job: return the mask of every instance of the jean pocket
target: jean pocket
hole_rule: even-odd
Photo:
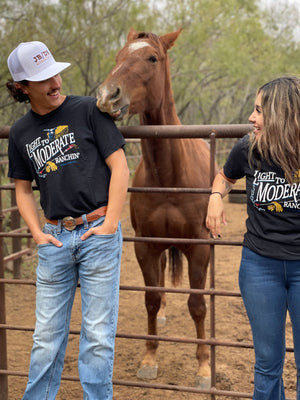
[[[44,234],[48,234],[53,236],[54,237],[58,239],[57,234],[57,227],[51,224],[47,223],[43,226],[42,232],[43,231]],[[38,249],[50,246],[55,246],[51,243],[47,242],[48,243],[37,244],[37,247]]]
[[[95,228],[101,226],[103,224],[105,217],[102,217],[97,220],[93,222],[90,224],[90,228]],[[98,237],[108,238],[112,238],[116,236],[118,232],[118,227],[117,229],[114,233],[108,234],[93,234],[93,236]]]
[[[113,233],[109,234],[93,234],[93,236],[99,237],[103,237],[112,238],[116,236],[118,231],[118,230]]]
[[[54,246],[53,243],[48,242],[48,243],[37,244],[37,249],[39,250],[45,248],[52,247]]]

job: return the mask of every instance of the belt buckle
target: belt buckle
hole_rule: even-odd
[[[76,220],[76,219],[70,216],[69,216],[62,218],[62,223],[63,227],[69,231],[73,231],[77,225]]]

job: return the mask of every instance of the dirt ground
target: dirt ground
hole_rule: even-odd
[[[216,350],[216,371],[217,389],[222,390],[251,393],[253,388],[253,350],[218,346]],[[162,384],[194,387],[197,368],[194,344],[186,344],[161,342],[158,351],[158,377],[155,383]],[[218,296],[216,300],[216,338],[220,340],[246,343],[251,342],[251,333],[241,298]],[[33,286],[6,285],[6,295],[7,323],[25,327],[34,327],[35,291]],[[126,291],[122,290],[120,294],[120,304],[118,334],[145,334],[147,323],[143,292]],[[115,381],[143,382],[135,376],[144,353],[145,345],[144,340],[117,338],[114,377]],[[175,337],[195,338],[195,328],[187,310],[187,294],[167,294],[167,324],[159,330],[159,334]],[[238,272],[241,248],[236,246],[216,246],[216,267],[215,288],[222,290],[238,291]],[[165,390],[114,385],[114,400],[149,400],[210,399],[209,395]],[[8,349],[8,369],[16,371],[28,371],[29,360],[32,341],[32,332],[7,331]],[[228,225],[223,230],[223,239],[234,240],[242,240],[245,225],[246,205],[226,201],[226,205]],[[132,242],[124,242],[121,276],[121,285],[130,285],[143,286],[143,280],[134,253]],[[78,335],[70,335],[65,362],[64,375],[77,376]],[[287,398],[295,398],[296,372],[292,353],[287,353],[284,376]],[[82,391],[79,382],[63,380],[56,400],[82,400]],[[26,377],[9,377],[9,400],[20,400],[26,384]],[[71,330],[80,330],[80,294],[78,290],[73,310]],[[126,207],[122,221],[124,236],[128,237],[133,235]],[[23,269],[23,278],[34,278],[34,260],[30,260]],[[292,346],[291,326],[288,319],[287,326],[287,346]],[[207,337],[210,337],[209,312],[206,322]],[[182,287],[188,288],[186,267]],[[214,396],[218,399],[230,399],[235,397],[229,396]],[[206,296],[208,311],[210,306],[210,298]],[[209,286],[209,274],[208,272],[207,289]],[[171,286],[168,279],[166,286]]]

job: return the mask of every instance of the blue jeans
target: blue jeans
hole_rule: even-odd
[[[44,228],[44,233],[50,233],[64,244],[61,248],[48,244],[38,246],[39,263],[37,269],[36,308],[36,325],[33,337],[34,341],[32,349],[28,384],[22,400],[54,400],[59,389],[69,331],[71,312],[76,289],[79,280],[80,284],[82,307],[82,319],[78,363],[79,375],[84,394],[84,400],[112,400],[112,379],[114,356],[114,346],[118,315],[119,295],[120,264],[122,245],[122,236],[120,224],[116,233],[111,235],[93,235],[83,242],[80,238],[87,228],[103,223],[104,217],[92,223],[78,226],[71,232],[62,228],[60,222],[58,226],[47,223]]]
[[[300,400],[300,317],[300,260],[296,261],[279,260],[261,256],[245,247],[242,252],[242,257],[239,275],[239,281],[241,292],[252,330],[255,354],[254,383],[254,391],[253,400],[284,400],[285,398],[282,376],[286,348],[285,341],[285,328],[287,311],[288,309],[293,329],[294,345],[294,353],[297,370],[297,400]]]

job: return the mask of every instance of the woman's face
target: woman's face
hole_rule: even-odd
[[[256,98],[254,107],[254,111],[252,113],[249,117],[249,122],[251,122],[252,123],[254,128],[255,128],[254,133],[256,135],[257,139],[261,134],[264,124],[262,109],[261,103],[261,99],[262,95],[259,93]]]

